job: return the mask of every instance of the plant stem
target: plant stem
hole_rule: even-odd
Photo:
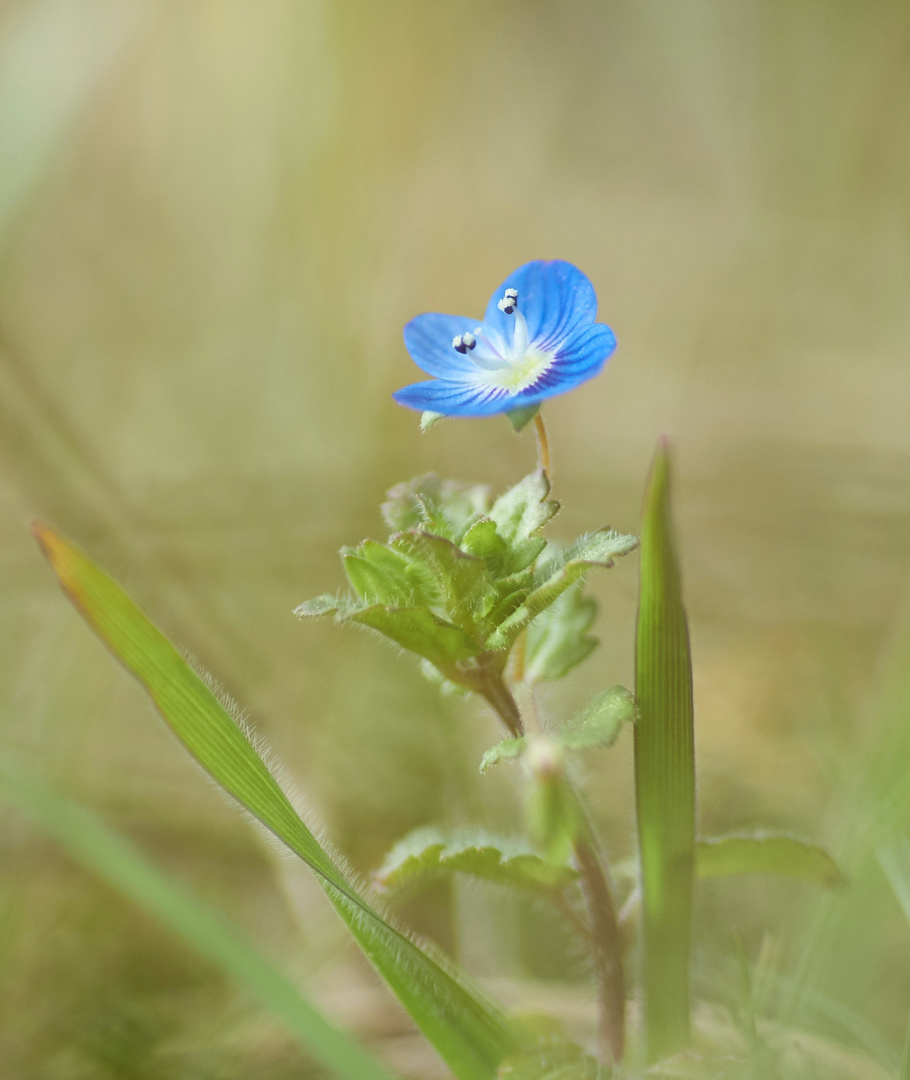
[[[622,1059],[624,1048],[624,1018],[625,992],[621,941],[616,913],[609,881],[600,856],[586,830],[575,842],[574,851],[582,877],[582,887],[588,906],[598,989],[598,1032],[602,1060],[606,1063],[619,1063]]]
[[[519,708],[512,693],[506,685],[500,674],[489,673],[476,687],[477,692],[481,694],[497,715],[510,737],[519,738],[524,735],[524,726]]]
[[[593,956],[598,987],[598,1029],[601,1057],[606,1065],[621,1061],[624,1049],[624,1026],[625,992],[622,958],[623,948],[610,882],[594,831],[582,802],[568,776],[563,779],[577,807],[582,827],[573,844],[575,857],[581,877],[582,888],[589,914],[588,935],[593,946]],[[501,682],[503,695],[496,704],[489,695],[484,694],[510,735],[525,729],[516,701],[510,690]],[[539,732],[541,728],[531,687],[525,685],[526,705],[531,712],[531,730]],[[517,729],[514,723],[513,708],[518,717]]]
[[[550,454],[548,437],[545,425],[541,415],[538,411],[533,420],[538,451],[538,466],[544,473],[548,474],[550,469]]]

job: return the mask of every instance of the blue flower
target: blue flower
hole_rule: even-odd
[[[547,261],[537,260],[525,264],[508,277],[489,300],[482,325],[467,317],[428,313],[417,316],[404,329],[405,345],[413,361],[433,379],[409,385],[392,395],[399,405],[444,415],[483,416],[535,406],[548,397],[566,392],[598,374],[617,345],[611,328],[595,322],[596,298],[591,281],[574,266],[562,260]]]

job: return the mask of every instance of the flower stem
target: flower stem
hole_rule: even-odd
[[[624,1049],[624,1026],[625,992],[622,957],[623,944],[608,874],[594,831],[582,802],[568,776],[563,779],[578,809],[581,828],[573,844],[589,918],[588,935],[593,946],[595,971],[598,988],[598,1029],[601,1059],[607,1064],[621,1062]],[[526,727],[514,696],[504,683],[500,683],[502,694],[499,698],[484,694],[510,735],[522,734]],[[525,684],[523,688],[526,707],[530,710],[529,727],[538,733],[541,728],[531,687]]]
[[[545,425],[541,414],[538,412],[533,419],[535,434],[537,442],[538,454],[538,466],[544,473],[548,474],[550,470],[550,455],[549,442]]]
[[[588,907],[598,990],[598,1029],[601,1057],[605,1063],[618,1063],[622,1058],[624,1050],[624,1019],[625,993],[621,937],[608,876],[600,856],[587,829],[576,840],[574,846],[575,855],[582,878],[582,887]]]

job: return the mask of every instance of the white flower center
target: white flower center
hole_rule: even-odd
[[[470,349],[470,358],[478,369],[477,381],[485,385],[505,390],[513,394],[519,393],[533,385],[549,369],[555,355],[530,344],[527,323],[518,306],[518,291],[510,288],[506,290],[498,305],[500,310],[514,319],[511,343],[506,342],[497,331],[479,325],[472,335],[466,333],[452,342],[457,351],[464,353]],[[468,345],[469,339],[477,344]]]

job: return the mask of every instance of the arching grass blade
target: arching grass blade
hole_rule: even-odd
[[[422,1031],[459,1080],[489,1080],[500,1062],[522,1042],[504,1015],[449,964],[421,948],[381,917],[348,881],[308,829],[248,739],[207,684],[121,590],[85,554],[40,523],[32,528],[67,595],[101,640],[147,690],[157,708],[182,743],[217,782],[315,871],[323,888],[355,939]]]

